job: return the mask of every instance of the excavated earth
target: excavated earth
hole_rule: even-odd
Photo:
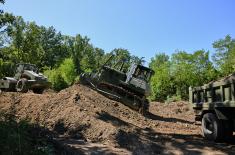
[[[123,155],[128,154],[135,154],[139,155],[146,154],[225,154],[235,154],[235,141],[220,143],[210,142],[202,138],[200,134],[200,124],[194,122],[194,116],[193,111],[189,103],[185,102],[164,103],[154,102],[150,103],[150,113],[145,117],[120,103],[109,99],[89,88],[78,84],[57,93],[53,92],[46,92],[43,94],[35,94],[31,92],[25,94],[12,92],[0,92],[0,111],[12,113],[20,120],[25,119],[35,124],[39,124],[41,128],[49,131],[50,137],[56,146],[58,154],[118,154]]]

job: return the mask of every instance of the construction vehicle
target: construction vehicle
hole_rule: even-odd
[[[112,99],[119,101],[125,105],[133,109],[138,111],[143,114],[147,112],[149,107],[149,103],[147,99],[151,92],[149,82],[151,77],[154,72],[151,69],[138,64],[132,63],[127,72],[125,70],[126,60],[120,60],[118,61],[114,59],[114,55],[111,55],[107,61],[100,67],[98,71],[89,73],[85,73],[80,76],[80,83],[87,85],[106,96]]]
[[[37,67],[35,65],[31,64],[23,63],[19,63],[21,64],[17,64],[16,67],[15,76],[13,77],[5,77],[2,79],[0,79],[0,87],[1,91],[11,91],[16,92],[14,91],[25,93],[29,91],[27,90],[31,90],[35,93],[42,94],[45,89],[49,88],[50,84],[47,79],[43,74],[39,73],[39,71]]]
[[[214,141],[222,141],[228,139],[232,137],[235,126],[235,88],[235,74],[233,74],[220,80],[211,82],[202,86],[191,88],[189,88],[189,99],[193,106],[195,113],[195,121],[201,121],[202,134],[206,139]]]

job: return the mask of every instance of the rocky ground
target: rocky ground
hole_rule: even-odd
[[[75,85],[58,93],[50,92],[46,92],[40,95],[30,92],[26,94],[9,92],[0,92],[0,110],[5,112],[12,113],[19,119],[26,119],[35,124],[40,124],[41,128],[48,131],[48,136],[53,142],[57,149],[57,153],[72,154],[135,154],[139,155],[146,154],[223,154],[235,154],[235,142],[217,143],[207,141],[202,138],[200,134],[200,124],[194,124],[194,115],[190,105],[186,102],[163,103],[153,102],[150,105],[150,113],[145,117],[120,103],[109,99],[91,89],[81,85]]]

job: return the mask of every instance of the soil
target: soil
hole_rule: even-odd
[[[89,88],[78,84],[57,93],[52,91],[48,91],[42,94],[35,94],[31,92],[25,94],[13,92],[0,92],[0,111],[4,111],[9,113],[13,113],[18,119],[25,119],[32,123],[39,124],[43,129],[47,129],[51,132],[50,136],[57,149],[57,153],[74,154],[118,154],[125,155],[134,154],[138,155],[147,154],[208,154],[235,154],[235,142],[217,143],[208,141],[202,138],[200,132],[200,124],[194,122],[194,113],[189,103],[185,102],[162,103],[154,102],[150,102],[150,113],[144,116],[120,103],[109,99]]]

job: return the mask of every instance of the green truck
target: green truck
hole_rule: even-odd
[[[235,118],[235,74],[231,75],[217,81],[214,81],[199,87],[189,87],[189,101],[192,103],[195,114],[195,121],[201,121],[202,134],[206,139],[214,141],[218,141],[225,140],[229,138],[233,135]]]

